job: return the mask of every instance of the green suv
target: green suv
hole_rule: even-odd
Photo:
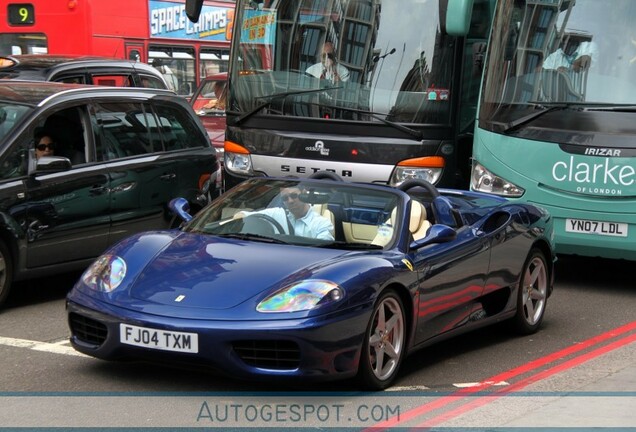
[[[0,305],[6,300],[13,281],[82,269],[113,243],[135,232],[170,227],[174,221],[166,205],[171,199],[180,196],[186,197],[194,210],[203,206],[213,195],[219,168],[215,150],[210,144],[205,130],[186,100],[167,90],[89,86],[43,82],[0,81]]]

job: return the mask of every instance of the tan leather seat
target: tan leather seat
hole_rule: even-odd
[[[427,218],[427,211],[424,205],[417,201],[412,201],[411,205],[411,209],[408,222],[409,224],[409,230],[413,236],[413,240],[418,240],[424,237],[432,224]],[[393,235],[393,228],[395,225],[396,215],[397,209],[393,209],[390,217],[383,226],[378,227],[378,232],[372,242],[375,245],[385,246],[391,239]],[[386,231],[388,229],[391,231]]]
[[[426,236],[427,231],[432,226],[431,222],[427,218],[427,211],[423,204],[417,201],[412,201],[409,222],[409,230],[412,235],[414,240],[418,240]]]

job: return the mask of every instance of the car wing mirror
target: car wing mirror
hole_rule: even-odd
[[[193,217],[189,214],[190,208],[189,202],[184,198],[180,197],[171,200],[168,205],[169,209],[184,222],[189,222]]]
[[[37,160],[34,155],[30,160],[35,162],[30,164],[29,171],[29,175],[43,174],[48,173],[52,173],[71,170],[72,166],[71,162],[68,158],[59,156],[44,156]]]
[[[456,230],[452,228],[447,225],[439,224],[435,224],[430,227],[425,237],[411,242],[410,247],[412,249],[418,249],[431,244],[443,243],[452,241],[456,239],[457,235]]]

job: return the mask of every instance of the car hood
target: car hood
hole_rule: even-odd
[[[311,278],[314,273],[331,261],[348,252],[340,250],[263,243],[181,233],[150,258],[146,254],[145,265],[131,265],[131,269],[137,267],[135,280],[128,289],[133,305],[137,299],[147,304],[220,310],[233,308],[251,299],[254,305],[269,293],[297,280]],[[128,262],[136,258],[123,257]]]

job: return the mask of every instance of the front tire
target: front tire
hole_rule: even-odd
[[[9,294],[13,279],[13,264],[11,256],[7,247],[4,242],[0,241],[0,307],[4,304]]]
[[[406,351],[406,329],[404,308],[401,299],[394,290],[387,290],[379,297],[374,307],[366,332],[361,354],[358,376],[359,381],[366,389],[379,390],[389,387],[396,378]]]
[[[548,268],[544,254],[537,249],[532,249],[525,263],[518,289],[517,308],[517,313],[513,319],[514,329],[518,334],[525,335],[535,333],[539,328],[544,317],[548,294],[549,281]]]

